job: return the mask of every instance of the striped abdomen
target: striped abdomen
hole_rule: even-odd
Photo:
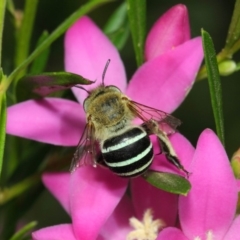
[[[104,141],[102,147],[102,152],[105,163],[112,171],[121,176],[126,177],[131,177],[139,175],[146,171],[150,165],[152,161],[153,157],[153,149],[152,144],[149,137],[145,131],[137,127],[128,130],[122,134]]]

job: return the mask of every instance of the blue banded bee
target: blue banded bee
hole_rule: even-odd
[[[188,173],[181,164],[168,138],[169,135],[175,132],[177,127],[182,122],[174,117],[162,111],[135,102],[122,93],[120,89],[115,86],[104,86],[104,80],[105,74],[110,61],[108,60],[102,76],[102,84],[90,92],[88,96],[85,100],[83,106],[86,113],[87,123],[85,129],[79,142],[71,164],[70,171],[74,171],[77,167],[90,164],[96,166],[99,162],[98,153],[97,149],[100,148],[103,164],[116,174],[123,177],[134,177],[142,174],[148,169],[152,162],[154,156],[153,151],[153,146],[149,136],[153,134],[156,135],[161,148],[161,153],[163,153],[169,161],[188,175]],[[132,123],[135,118],[139,118],[143,123],[139,125]]]

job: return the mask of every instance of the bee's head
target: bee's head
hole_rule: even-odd
[[[89,93],[88,97],[84,100],[83,106],[86,113],[88,110],[89,104],[95,100],[98,96],[103,95],[107,93],[112,93],[117,92],[117,93],[121,92],[121,90],[115,86],[111,85],[107,86],[105,86],[104,81],[106,73],[107,70],[110,63],[110,59],[109,58],[104,68],[104,70],[102,76],[102,81],[101,85],[92,90],[93,91],[87,92]]]
[[[96,99],[101,95],[104,95],[110,93],[121,93],[121,90],[117,87],[112,85],[106,86],[105,86],[101,84],[101,85],[91,91],[86,99],[84,100],[83,105],[85,112],[89,111],[88,110],[89,105]]]

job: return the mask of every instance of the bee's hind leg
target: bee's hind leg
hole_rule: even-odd
[[[179,160],[176,153],[175,152],[167,136],[161,135],[157,134],[159,144],[162,150],[162,153],[166,156],[167,160],[185,173],[187,178],[189,177],[189,173],[183,166]]]
[[[158,123],[153,120],[151,120],[146,124],[145,122],[142,126],[146,131],[149,134],[154,134],[156,135],[161,149],[161,153],[164,154],[169,162],[174,165],[179,169],[186,173],[186,177],[188,178],[190,174],[183,166],[177,156],[167,135],[158,128]]]

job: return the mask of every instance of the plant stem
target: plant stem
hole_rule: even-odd
[[[6,5],[6,0],[1,0],[0,3],[0,67],[1,67],[2,51],[2,39],[4,24],[4,20]],[[1,82],[1,78],[0,80]]]
[[[140,66],[144,61],[144,46],[146,31],[146,0],[127,0],[127,7],[129,19],[129,22],[132,36],[135,53],[136,57],[137,65]]]
[[[3,161],[4,151],[6,135],[6,116],[6,98],[5,94],[0,94],[0,175],[1,177]]]
[[[30,41],[32,33],[33,26],[36,14],[37,4],[38,4],[38,0],[26,0],[24,11],[24,14],[22,23],[20,27],[19,32],[17,32],[16,52],[15,65],[15,67],[19,66],[27,57],[29,52]]]
[[[14,78],[16,78],[21,71],[25,68],[43,51],[53,42],[67,30],[78,18],[86,14],[98,6],[103,4],[106,3],[113,1],[114,0],[93,0],[81,7],[71,15],[50,34],[48,38],[31,53],[28,58],[17,67],[9,76],[7,80],[1,85],[3,85],[1,90],[0,88],[0,92],[1,91],[5,92],[7,90]]]

